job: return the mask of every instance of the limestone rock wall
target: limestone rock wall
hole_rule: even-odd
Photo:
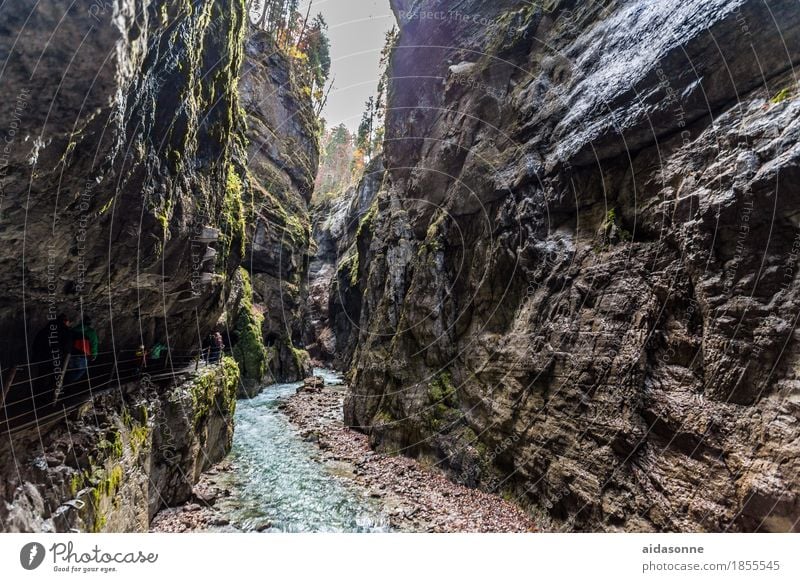
[[[352,357],[358,333],[361,293],[359,281],[360,273],[357,247],[359,239],[363,240],[367,234],[376,209],[373,204],[383,182],[384,172],[382,156],[377,156],[368,163],[358,184],[344,193],[341,197],[325,201],[311,209],[315,221],[313,231],[316,251],[310,265],[309,274],[309,295],[306,340],[311,356],[323,363],[342,369],[346,369]]]
[[[374,217],[357,244],[360,294],[357,347],[351,362],[352,385],[345,406],[346,421],[368,432],[375,447],[433,458],[456,479],[505,494],[530,508],[544,528],[576,530],[709,531],[796,531],[800,510],[797,318],[800,314],[800,195],[800,92],[792,69],[800,60],[800,12],[789,0],[695,0],[518,3],[470,0],[455,7],[444,1],[393,1],[401,36],[392,57],[384,160],[387,174]]]
[[[90,314],[100,337],[100,362],[127,361],[139,344],[167,343],[179,373],[202,338],[220,320],[245,251],[246,139],[238,86],[244,55],[245,11],[242,0],[187,2],[135,0],[87,3],[17,0],[0,5],[0,49],[4,63],[0,77],[6,97],[0,103],[0,236],[4,249],[0,262],[0,363],[4,381],[11,365],[25,366],[34,334],[59,311]],[[147,384],[122,384],[118,392],[101,396],[57,425],[44,425],[4,441],[0,453],[0,529],[7,531],[63,531],[73,527],[88,531],[142,531],[158,507],[185,501],[201,471],[223,457],[231,445],[233,404],[239,376],[236,364],[227,360],[225,366],[202,376],[196,384],[166,390]],[[11,394],[17,400],[27,386],[23,384]],[[21,369],[17,381],[31,376]]]
[[[263,339],[270,352],[270,376],[279,381],[295,381],[310,375],[309,357],[303,347],[303,331],[306,313],[307,276],[310,258],[311,225],[308,210],[319,160],[318,123],[310,96],[303,93],[294,68],[288,58],[274,48],[265,33],[252,33],[247,40],[245,64],[239,86],[244,110],[247,114],[248,159],[250,195],[247,201],[249,214],[247,251],[243,265],[251,275],[254,305],[263,316]]]
[[[170,2],[159,0],[118,0],[103,3],[41,2],[18,0],[0,6],[0,51],[4,56],[2,83],[6,96],[0,104],[0,129],[5,139],[0,167],[0,234],[4,249],[0,262],[0,364],[5,367],[27,361],[27,345],[44,323],[49,310],[91,313],[101,337],[101,351],[118,350],[167,339],[175,350],[198,346],[198,336],[216,323],[225,305],[226,279],[236,271],[243,253],[244,119],[240,111],[237,86],[243,56],[244,12],[243,1]]]

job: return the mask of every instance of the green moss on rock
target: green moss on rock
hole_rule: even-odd
[[[233,347],[233,355],[240,368],[242,378],[251,380],[260,381],[266,376],[268,370],[269,354],[263,342],[262,328],[264,316],[254,309],[252,287],[249,275],[244,268],[240,268],[240,272],[243,288],[242,298],[234,325],[234,329],[237,339],[236,343]]]
[[[97,447],[107,458],[114,459],[118,459],[122,457],[124,452],[124,447],[121,434],[119,431],[112,431],[106,435],[106,437],[98,443]]]
[[[236,403],[236,396],[240,379],[240,371],[237,363],[233,358],[226,356],[222,360],[220,365],[212,367],[192,381],[187,388],[192,399],[193,421],[193,429],[198,430],[212,412],[219,414],[232,416],[235,411]]]
[[[381,409],[379,409],[373,418],[373,425],[387,425],[393,423],[394,419],[388,411]]]
[[[288,342],[288,346],[292,354],[293,359],[299,373],[303,374],[302,373],[309,365],[310,359],[310,355],[306,350],[302,349],[296,348],[290,340]]]
[[[446,212],[442,211],[438,215],[429,225],[424,242],[420,247],[419,252],[421,254],[425,252],[425,250],[435,253],[441,250],[443,245],[440,240],[440,236],[442,233],[442,227],[447,214]]]
[[[616,208],[611,208],[606,213],[605,219],[601,226],[601,230],[603,237],[602,247],[604,248],[614,242],[626,242],[632,240],[632,235],[629,231],[622,227],[621,222],[617,213]]]
[[[91,532],[96,533],[102,531],[107,524],[110,513],[120,505],[116,499],[117,494],[122,485],[125,472],[121,464],[115,463],[110,468],[100,467],[95,467],[89,479],[93,486],[88,499],[89,503],[87,508],[88,527]]]
[[[245,233],[246,226],[245,217],[245,210],[243,202],[243,182],[237,169],[233,164],[229,164],[226,171],[226,184],[220,218],[221,233],[220,238],[220,253],[223,260],[218,262],[218,266],[224,270],[227,265],[230,254],[236,252],[240,257],[244,255]]]
[[[77,497],[78,492],[84,487],[85,479],[84,474],[80,472],[75,472],[70,479],[69,488],[70,494],[72,498]]]
[[[790,87],[786,87],[779,91],[770,101],[773,104],[778,104],[783,102],[787,100],[792,97],[793,92]]]
[[[458,413],[457,406],[456,389],[453,383],[452,377],[449,372],[440,372],[428,386],[428,392],[427,394],[429,406],[426,415],[426,424],[433,430],[439,430],[447,422],[453,421]]]
[[[130,437],[130,447],[133,454],[136,455],[142,450],[149,441],[150,433],[150,428],[145,425],[137,425],[131,430]]]
[[[371,205],[368,210],[362,218],[359,223],[356,236],[359,238],[367,231],[371,230],[378,213],[378,200],[376,199]]]
[[[340,278],[349,282],[351,287],[356,287],[358,283],[360,265],[359,258],[359,254],[356,248],[354,246],[350,252],[339,264],[337,270]]]

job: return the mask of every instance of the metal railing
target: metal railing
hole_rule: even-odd
[[[61,366],[54,366],[52,359],[13,366],[0,370],[0,433],[14,432],[62,418],[70,411],[114,388],[139,380],[146,375],[155,384],[172,383],[198,372],[203,363],[209,364],[218,363],[227,350],[220,350],[218,360],[211,362],[216,353],[214,348],[186,350],[166,350],[156,359],[136,349],[100,352],[84,367],[70,367],[70,360],[75,355],[66,355]],[[65,382],[71,375],[83,369],[83,376],[71,382]],[[46,365],[50,371],[42,370]]]

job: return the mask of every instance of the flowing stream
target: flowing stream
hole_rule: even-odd
[[[282,399],[294,394],[301,383],[271,385],[255,398],[238,401],[235,418],[236,426],[233,446],[229,458],[237,469],[224,477],[224,483],[232,492],[232,496],[220,502],[217,506],[235,529],[247,531],[296,532],[377,532],[390,531],[387,522],[376,502],[336,478],[328,467],[318,459],[318,448],[303,440],[278,407]],[[314,373],[331,385],[341,384],[341,377],[327,370],[315,369]]]

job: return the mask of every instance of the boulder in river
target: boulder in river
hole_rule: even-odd
[[[322,390],[324,386],[324,381],[322,377],[317,376],[313,376],[305,379],[302,386],[298,391],[308,391],[317,392]]]

